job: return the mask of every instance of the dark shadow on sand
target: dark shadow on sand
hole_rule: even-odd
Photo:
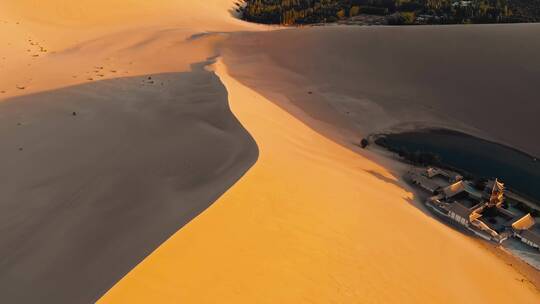
[[[193,66],[193,72],[164,74],[106,80],[11,99],[0,103],[0,293],[2,303],[90,303],[95,301],[127,273],[175,232],[208,207],[241,177],[259,157],[256,143],[229,110],[226,89],[215,74],[204,70],[204,63]]]

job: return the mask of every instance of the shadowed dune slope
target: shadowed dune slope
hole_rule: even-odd
[[[401,188],[395,178],[384,168],[322,136],[259,94],[227,75],[227,67],[218,61],[216,71],[228,90],[231,109],[256,140],[260,152],[258,161],[244,176],[209,208],[169,239],[121,280],[100,299],[101,303],[360,303],[537,303],[540,295],[533,285],[510,265],[503,262],[473,239],[447,226],[410,205],[411,194]]]
[[[275,101],[284,100],[279,95],[284,95],[301,110],[298,116],[323,131],[330,128],[340,128],[346,141],[357,141],[368,133],[406,124],[440,126],[445,126],[462,130],[516,147],[532,154],[540,155],[540,142],[536,139],[540,126],[538,115],[540,111],[540,87],[536,85],[540,71],[540,24],[520,24],[516,25],[502,25],[391,27],[319,27],[258,33],[237,33],[225,46],[225,61],[230,68],[231,75]],[[282,102],[288,110],[293,109]]]
[[[215,75],[196,66],[193,72],[154,75],[147,77],[120,78],[10,99],[0,103],[0,157],[0,194],[0,303],[89,303],[95,300],[125,274],[177,230],[207,207],[238,179],[257,159],[257,147],[252,139],[233,116],[228,107],[226,91]]]
[[[390,112],[381,100],[371,100],[379,88],[390,88],[406,97],[403,108],[417,109],[417,102],[404,93],[429,90],[413,77],[401,92],[398,77],[385,79],[397,63],[387,63],[380,76],[360,55],[364,52],[377,58],[393,40],[406,44],[405,58],[414,58],[419,51],[402,39],[398,28],[382,30],[393,35],[367,39],[368,34],[378,37],[378,29],[355,28],[290,30],[272,34],[239,33],[223,50],[226,62],[215,65],[219,78],[196,64],[218,54],[215,47],[232,32],[270,29],[233,19],[229,11],[235,1],[133,0],[2,0],[0,6],[0,139],[0,303],[89,303],[109,289],[101,300],[105,303],[369,303],[510,303],[537,302],[538,292],[526,278],[471,239],[433,219],[408,204],[411,197],[386,168],[342,146],[335,144],[272,103],[286,104],[288,97],[318,120],[357,134],[393,123],[396,115],[415,111]],[[234,114],[257,141],[258,147],[227,108],[227,96]],[[360,87],[367,97],[359,105],[356,93]],[[398,95],[381,90],[389,104]],[[308,106],[295,97],[313,96]],[[355,119],[343,119],[345,109]],[[271,97],[267,99],[249,88],[253,88]],[[367,111],[350,112],[349,106]],[[413,34],[419,42],[424,34]],[[431,32],[434,41],[443,40]],[[294,114],[305,119],[302,110]]]
[[[215,55],[214,44],[223,37],[215,36],[190,42],[189,37],[197,33],[255,28],[230,16],[233,0],[186,1],[169,0],[79,0],[2,0],[0,8],[0,159],[0,303],[86,303],[94,301],[135,265],[187,222],[207,207],[239,178],[255,162],[258,147],[229,111],[225,89],[213,74],[202,70],[202,64],[192,65]]]

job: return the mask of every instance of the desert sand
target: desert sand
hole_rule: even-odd
[[[172,234],[211,204],[253,164],[257,157],[257,147],[251,138],[229,111],[226,92],[216,76],[200,69],[190,72],[148,76],[107,80],[13,98],[0,103],[0,135],[2,142],[0,153],[6,161],[0,166],[2,172],[0,214],[1,229],[0,238],[0,278],[2,301],[13,303],[89,303],[96,299]]]
[[[257,146],[229,110],[226,90],[216,76],[202,68],[207,57],[212,56],[213,37],[201,42],[186,43],[190,36],[204,29],[170,25],[161,14],[152,15],[144,1],[133,7],[136,1],[84,1],[68,4],[58,1],[2,1],[0,31],[3,45],[1,49],[0,98],[0,154],[3,160],[0,167],[0,303],[90,303],[95,301],[130,270],[177,230],[211,204],[257,160]],[[166,6],[152,5],[163,10],[176,1],[158,1]],[[201,11],[204,7],[188,7],[179,13],[189,14],[188,9]],[[202,27],[213,25],[192,20]]]
[[[325,133],[335,131],[343,143],[358,143],[362,137],[374,132],[388,131],[426,126],[445,127],[456,129],[514,147],[536,156],[540,156],[540,141],[534,139],[540,127],[538,119],[540,88],[534,84],[540,74],[540,41],[536,38],[540,33],[540,24],[499,25],[382,27],[349,27],[343,26],[317,27],[248,34],[235,34],[224,46],[224,57],[232,76],[276,102],[319,131]]]
[[[140,0],[50,1],[11,0],[0,3],[0,31],[6,47],[0,49],[0,126],[2,166],[0,293],[6,302],[87,303],[99,299],[103,303],[329,303],[425,302],[536,303],[540,297],[538,290],[527,278],[477,241],[450,228],[411,205],[413,197],[392,174],[396,168],[391,163],[371,161],[377,156],[353,150],[339,142],[369,133],[374,126],[357,120],[344,120],[344,127],[333,111],[325,112],[333,119],[323,120],[310,112],[315,108],[296,101],[292,92],[318,97],[328,86],[309,78],[313,68],[298,69],[273,63],[271,40],[263,32],[274,28],[242,23],[229,13],[234,1],[144,1]],[[306,45],[314,42],[325,34],[308,34]],[[324,56],[305,57],[323,66]],[[253,42],[268,47],[268,55],[253,46]],[[234,44],[253,51],[253,56],[237,48]],[[283,79],[298,89],[283,87]],[[310,123],[318,119],[325,127]],[[355,130],[346,125],[361,124]],[[275,35],[289,35],[286,30]]]
[[[101,303],[145,303],[151,301],[170,303],[186,302],[209,303],[222,302],[233,303],[352,303],[458,303],[462,302],[501,303],[511,301],[530,304],[539,298],[537,290],[512,268],[481,247],[476,241],[449,228],[410,205],[411,195],[399,187],[393,177],[382,167],[322,136],[256,92],[242,85],[227,74],[226,67],[219,62],[216,71],[227,88],[232,111],[254,137],[260,150],[259,159],[243,178],[214,204],[166,242],[132,271],[102,298]]]
[[[0,34],[3,40],[0,50],[0,99],[99,80],[138,75],[189,71],[192,63],[203,61],[215,54],[213,43],[219,36],[213,41],[207,40],[203,43],[187,42],[191,36],[209,31],[256,30],[265,29],[254,25],[244,23],[230,16],[232,1],[224,0],[197,1],[191,2],[171,0],[146,1],[142,0],[89,0],[73,1],[53,0],[49,1],[17,0],[8,0],[0,2]]]

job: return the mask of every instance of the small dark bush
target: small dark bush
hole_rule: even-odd
[[[361,146],[362,148],[366,148],[369,144],[368,140],[364,138],[361,140]]]

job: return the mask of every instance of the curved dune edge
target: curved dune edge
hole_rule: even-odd
[[[506,293],[498,299],[507,301],[512,293],[512,302],[531,302],[531,288],[511,268],[496,261],[472,241],[409,208],[403,199],[410,196],[399,188],[375,178],[363,169],[387,176],[384,169],[332,144],[228,76],[223,66],[218,64],[218,71],[231,95],[231,103],[242,115],[242,122],[264,148],[264,159],[209,210],[176,234],[107,294],[101,301],[133,303],[138,302],[255,302],[373,302],[377,300],[392,302],[431,300],[439,302],[463,300],[467,302]],[[189,36],[200,32],[254,30],[255,26],[243,24],[229,16],[226,11],[234,2],[230,0],[213,0],[193,2],[173,0],[99,0],[67,1],[4,0],[0,6],[14,5],[17,12],[31,13],[23,18],[0,8],[0,17],[5,24],[0,33],[12,47],[5,49],[8,59],[1,62],[4,73],[0,73],[1,90],[6,90],[0,98],[19,96],[87,82],[87,77],[94,76],[94,67],[103,65],[127,76],[186,71],[191,64],[214,54],[214,48],[205,43],[181,43]],[[85,17],[57,15],[58,5],[66,6]],[[48,53],[34,58],[39,46],[29,46],[28,37],[48,49]],[[118,78],[118,73],[105,75],[105,79]],[[55,293],[68,287],[54,285]],[[84,5],[85,12],[78,12],[75,7]],[[464,265],[461,258],[473,261]],[[149,13],[143,5],[153,6]]]
[[[540,74],[540,40],[536,39],[540,34],[540,24],[500,24],[496,25],[479,25],[388,27],[337,26],[300,28],[278,31],[233,34],[221,46],[224,61],[230,68],[230,74],[244,84],[254,89],[324,134],[334,139],[338,138],[351,149],[363,138],[374,133],[431,127],[453,129],[518,149],[532,155],[540,155],[540,141],[533,139],[534,130],[540,130],[538,119],[540,87],[527,85],[535,82]]]
[[[175,0],[84,0],[76,1],[54,0],[43,1],[31,0],[2,0],[0,4],[0,36],[2,40],[0,51],[0,100],[101,80],[154,74],[190,71],[190,64],[203,61],[208,57],[215,55],[213,45],[221,37],[217,36],[203,41],[188,41],[192,35],[208,32],[219,31],[267,30],[266,27],[246,23],[232,17],[228,10],[234,6],[234,0],[181,1]]]
[[[351,303],[361,301],[365,303],[532,303],[538,301],[540,294],[523,277],[473,240],[441,224],[408,204],[411,195],[394,184],[385,169],[323,137],[266,99],[229,76],[223,62],[215,65],[216,72],[228,90],[231,109],[258,144],[260,153],[258,161],[242,178],[208,209],[174,235],[105,294],[99,303],[178,303],[303,303]]]
[[[256,27],[232,18],[227,10],[234,4],[232,0],[187,1],[169,0],[90,0],[72,1],[2,0],[0,4],[0,118],[0,155],[4,161],[0,165],[0,303],[89,303],[96,300],[133,267],[188,221],[213,202],[255,162],[258,153],[255,143],[229,111],[225,89],[215,74],[202,70],[200,62],[215,54],[214,45],[221,39],[220,35],[192,41],[190,37],[201,32],[252,29]]]
[[[256,162],[258,151],[254,141],[233,115],[228,106],[227,93],[216,74],[204,70],[201,64],[190,72],[152,75],[152,79],[158,86],[141,86],[141,81],[149,82],[146,77],[119,78],[13,98],[0,103],[0,136],[2,143],[0,154],[5,161],[0,164],[0,170],[5,176],[0,185],[0,303],[90,303],[96,300],[175,232],[209,206],[240,178]]]

